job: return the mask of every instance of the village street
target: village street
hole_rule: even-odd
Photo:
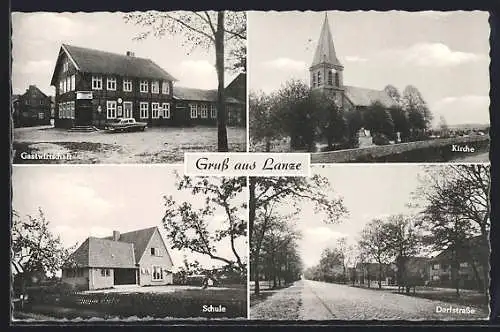
[[[183,161],[184,152],[217,152],[217,128],[200,126],[185,128],[176,127],[148,128],[143,132],[113,133],[103,130],[95,132],[70,132],[65,129],[60,129],[49,126],[19,128],[14,129],[14,140],[13,149],[15,150],[14,163],[70,163],[74,164],[89,163],[179,163]],[[246,132],[244,128],[228,127],[227,131],[230,152],[237,152],[246,151]],[[38,160],[22,159],[21,152],[60,155],[71,154],[72,160]]]
[[[467,320],[484,319],[488,318],[488,312],[474,307],[475,314],[453,313],[437,313],[435,308],[467,308],[463,306],[441,302],[371,289],[358,288],[349,286],[308,280],[300,280],[290,287],[277,292],[251,309],[251,319],[290,319],[290,302],[298,303],[296,319],[301,320]]]

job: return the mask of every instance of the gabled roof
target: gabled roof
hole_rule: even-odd
[[[175,99],[184,100],[196,101],[215,102],[217,101],[217,90],[211,89],[213,90],[208,90],[191,88],[174,86],[173,91],[173,95]],[[227,103],[234,103],[239,104],[244,102],[228,95],[225,99]]]
[[[336,55],[332,36],[329,25],[328,18],[327,14],[325,12],[325,17],[316,49],[311,67],[317,65],[321,63],[328,63],[339,66],[342,66]]]
[[[71,60],[81,72],[117,75],[131,77],[145,78],[172,81],[177,81],[174,77],[167,72],[151,60],[149,59],[108,52],[104,51],[64,44],[63,44],[60,52],[66,53]],[[56,84],[55,80],[57,64],[51,82],[52,86]]]
[[[89,237],[76,251],[71,254],[66,264],[74,263],[79,267],[125,268],[136,268],[136,262],[134,254],[134,245],[130,243],[93,237]]]
[[[246,86],[246,73],[240,73],[227,85],[225,89],[231,89],[235,87],[242,86]]]
[[[393,107],[398,105],[384,90],[377,90],[357,87],[351,86],[344,86],[345,90],[345,94],[348,99],[356,106],[369,106],[373,103],[378,101],[388,108]]]
[[[119,241],[114,242],[121,242],[134,245],[133,246],[135,262],[139,263],[140,260],[151,238],[158,227],[153,227],[147,228],[120,234]],[[107,240],[112,240],[113,236],[109,237],[106,237]]]

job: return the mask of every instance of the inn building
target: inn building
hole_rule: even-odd
[[[150,59],[136,57],[134,53],[129,51],[124,54],[120,54],[63,44],[60,49],[50,84],[55,87],[55,126],[61,128],[88,127],[103,128],[107,122],[120,118],[134,118],[138,121],[147,122],[149,126],[170,126],[215,125],[217,121],[217,110],[215,105],[217,98],[216,90],[203,90],[177,87],[173,85],[178,80]],[[226,97],[229,125],[244,125],[245,99],[241,100],[228,95]]]

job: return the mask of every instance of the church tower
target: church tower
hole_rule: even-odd
[[[309,68],[310,74],[310,85],[313,91],[320,91],[334,96],[336,101],[342,106],[343,102],[344,89],[343,82],[343,70],[344,68],[337,58],[335,50],[332,36],[329,25],[327,13],[325,13],[325,17],[311,67]]]

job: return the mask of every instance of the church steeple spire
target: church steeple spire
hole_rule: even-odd
[[[336,55],[332,36],[329,25],[327,12],[325,15],[319,38],[318,43],[311,66],[309,69],[310,75],[311,88],[315,91],[326,93],[334,97],[340,105],[344,105],[343,67]]]
[[[318,42],[311,67],[317,65],[321,63],[328,63],[334,65],[341,66],[340,62],[337,58],[334,46],[333,39],[330,29],[329,25],[327,12],[326,11],[323,24]]]

